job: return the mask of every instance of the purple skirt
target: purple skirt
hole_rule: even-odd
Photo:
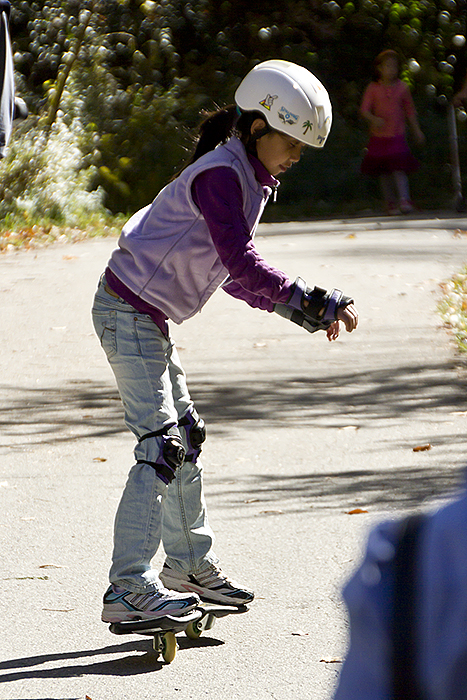
[[[401,171],[408,173],[414,172],[419,166],[418,160],[413,156],[406,141],[404,136],[388,137],[383,137],[371,136],[368,143],[367,151],[361,165],[361,173],[368,175],[376,176],[397,171]]]

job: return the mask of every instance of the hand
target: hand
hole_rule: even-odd
[[[353,303],[348,305],[347,307],[338,309],[337,314],[338,320],[332,323],[326,331],[326,334],[329,341],[335,340],[339,337],[340,331],[340,320],[344,323],[347,332],[351,332],[357,328],[358,324],[358,313]]]
[[[351,332],[357,328],[358,324],[358,313],[354,304],[350,304],[344,308],[338,309],[337,314],[338,320],[343,322],[345,326],[347,332]]]
[[[375,116],[373,116],[371,122],[373,129],[377,131],[383,128],[385,124],[385,120],[381,117]]]
[[[327,337],[330,342],[337,339],[339,337],[340,331],[340,323],[339,321],[335,321],[327,328],[326,333]]]

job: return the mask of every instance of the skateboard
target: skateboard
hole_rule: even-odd
[[[246,612],[250,609],[245,605],[237,606],[231,606],[201,602],[197,607],[184,615],[178,616],[165,616],[151,620],[136,620],[111,623],[109,628],[112,633],[118,635],[135,634],[153,637],[153,649],[158,658],[160,654],[164,661],[169,664],[174,660],[178,647],[175,634],[183,631],[189,639],[197,640],[203,631],[211,629],[215,623],[216,619],[231,614],[241,614]]]

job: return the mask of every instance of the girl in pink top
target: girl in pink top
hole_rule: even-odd
[[[418,162],[411,153],[405,137],[407,120],[413,132],[415,140],[421,145],[424,141],[424,136],[420,129],[413,101],[408,86],[399,79],[399,61],[397,53],[391,50],[385,50],[375,58],[375,70],[379,80],[370,83],[365,91],[360,110],[361,115],[368,121],[370,129],[370,137],[366,153],[361,166],[362,173],[379,177],[386,209],[389,214],[408,213],[414,209],[410,199],[409,187],[407,174],[417,169]]]

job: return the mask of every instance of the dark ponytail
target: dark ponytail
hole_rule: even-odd
[[[198,129],[198,135],[195,149],[192,155],[182,168],[172,179],[176,178],[186,168],[208,152],[214,150],[218,145],[226,143],[232,135],[236,135],[242,142],[247,150],[256,155],[256,139],[271,130],[268,126],[253,137],[251,133],[251,126],[254,120],[259,118],[266,122],[264,115],[260,112],[252,111],[245,112],[239,110],[235,104],[231,104],[214,112],[204,113],[204,117]]]
[[[199,127],[199,134],[196,147],[192,157],[191,162],[195,162],[201,156],[210,151],[215,149],[218,145],[226,142],[233,135],[239,116],[236,105],[232,104],[224,108],[219,109],[214,112],[206,113]]]
[[[205,154],[214,149],[219,145],[225,143],[235,132],[235,127],[239,116],[236,105],[234,104],[217,110],[213,112],[205,112],[204,117],[198,128],[198,134],[195,149],[192,155],[179,171],[172,178],[172,180],[176,179],[186,168]]]

